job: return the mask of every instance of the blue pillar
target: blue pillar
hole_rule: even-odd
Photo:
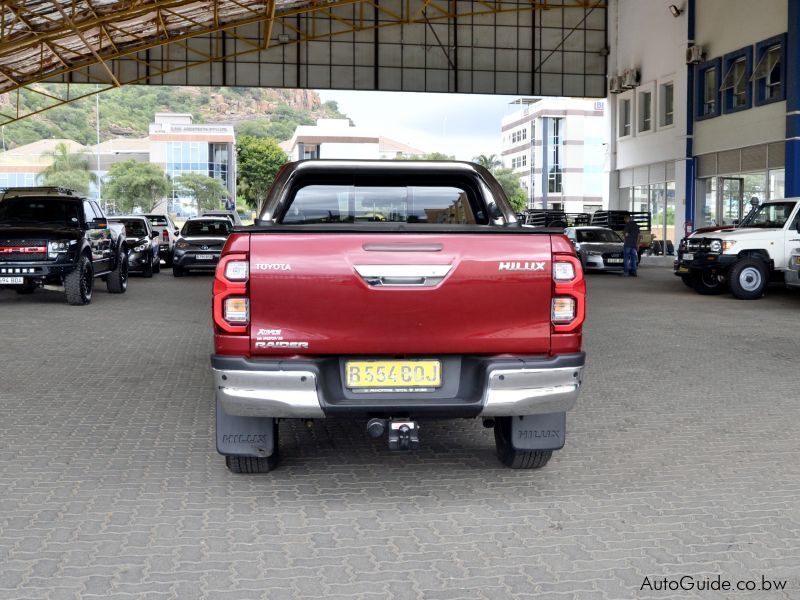
[[[787,111],[786,124],[785,161],[785,196],[790,197],[800,196],[800,0],[788,0],[788,22],[786,56],[786,107]]]
[[[694,65],[690,64],[687,67],[686,114],[685,181],[685,223],[694,222],[695,206],[695,163],[693,153],[694,107],[694,80],[695,70]],[[688,0],[687,11],[687,47],[694,45],[695,29],[695,0]]]

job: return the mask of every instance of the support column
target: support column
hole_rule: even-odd
[[[788,0],[788,22],[786,56],[786,108],[787,112],[786,123],[785,164],[785,196],[790,197],[800,196],[800,0]]]
[[[686,94],[686,136],[683,187],[685,200],[684,223],[690,222],[694,225],[695,205],[695,162],[693,154],[694,114],[694,83],[695,66],[690,63],[687,67]],[[687,48],[695,44],[695,0],[688,0],[687,9]],[[681,178],[676,178],[676,197],[678,194],[677,182]]]

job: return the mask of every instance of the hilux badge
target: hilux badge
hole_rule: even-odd
[[[526,261],[524,262],[500,262],[498,270],[503,271],[503,270],[512,271],[534,271],[536,272],[545,270],[545,261],[539,262]]]

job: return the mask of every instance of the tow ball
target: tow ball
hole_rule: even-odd
[[[395,451],[404,451],[417,449],[419,445],[419,426],[416,422],[407,420],[395,420],[372,418],[367,425],[367,432],[369,436],[376,439],[381,437],[388,432],[388,441],[389,449]]]

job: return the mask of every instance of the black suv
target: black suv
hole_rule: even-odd
[[[0,190],[0,287],[12,287],[22,294],[31,293],[38,287],[65,291],[68,303],[72,305],[85,305],[91,302],[95,277],[103,277],[109,293],[125,293],[128,280],[128,254],[124,226],[120,224],[109,224],[97,202],[80,197],[70,190],[50,187],[33,187],[29,188],[8,188]]]

